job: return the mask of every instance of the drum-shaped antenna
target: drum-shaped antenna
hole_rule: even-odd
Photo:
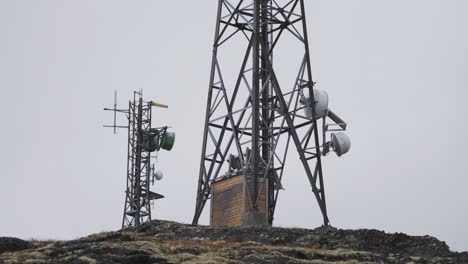
[[[351,141],[348,135],[342,132],[339,132],[331,134],[331,146],[338,156],[340,157],[345,154],[350,150],[351,146]]]
[[[163,135],[161,139],[160,145],[162,149],[164,149],[170,151],[172,148],[174,144],[175,140],[175,134],[174,132],[170,132],[166,131]]]
[[[144,151],[154,152],[155,151],[160,149],[159,141],[160,141],[159,135],[155,134],[143,134],[143,144],[142,146]]]
[[[326,113],[328,109],[328,105],[329,99],[328,95],[324,90],[314,89],[314,98],[316,103],[315,104],[315,111],[318,118],[323,117]],[[306,109],[305,107],[305,113],[308,118],[312,118],[312,116],[311,109],[307,107]],[[309,102],[311,101],[310,96],[306,99],[308,103]]]

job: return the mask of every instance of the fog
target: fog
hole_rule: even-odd
[[[169,105],[170,109],[157,109],[154,113],[154,125],[170,125],[178,135],[172,152],[159,152],[158,163],[165,176],[155,189],[167,197],[156,202],[152,217],[187,223],[191,221],[194,211],[217,1],[211,0],[198,1],[48,0],[0,0],[0,112],[2,117],[0,164],[0,236],[46,239],[71,239],[100,231],[120,229],[124,202],[127,141],[125,129],[116,135],[101,125],[112,123],[113,116],[101,109],[112,105],[114,89],[119,92],[119,105],[126,106],[133,90],[143,89],[145,97]],[[467,161],[465,151],[468,141],[463,138],[468,127],[468,28],[468,2],[461,0],[307,0],[306,6],[314,78],[319,88],[328,92],[332,109],[348,122],[353,146],[349,154],[341,158],[331,155],[323,161],[329,215],[332,225],[341,228],[371,228],[414,235],[431,235],[447,242],[452,250],[468,251],[468,223]],[[291,152],[276,213],[275,226],[315,228],[321,224],[322,218],[296,154]],[[207,206],[201,222],[208,224]]]

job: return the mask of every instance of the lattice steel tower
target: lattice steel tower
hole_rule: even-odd
[[[216,26],[201,157],[196,205],[193,224],[197,224],[207,201],[213,198],[213,186],[225,179],[240,176],[244,178],[245,201],[241,201],[242,215],[241,225],[272,224],[284,169],[290,142],[294,145],[323,217],[324,226],[329,224],[326,202],[321,158],[333,149],[340,156],[348,151],[350,146],[349,138],[341,132],[331,134],[331,132],[346,130],[346,124],[328,108],[328,95],[323,91],[314,89],[309,49],[309,41],[303,0],[218,0]],[[289,52],[301,54],[296,61],[287,60],[287,65],[298,69],[297,74],[291,80],[292,86],[280,85],[280,72],[275,71],[276,64],[284,68],[285,64],[276,60],[277,56],[287,58]],[[234,207],[225,200],[236,198],[233,188],[224,188],[221,184],[219,188],[224,190],[212,202],[212,206]],[[213,216],[221,215],[222,222],[229,210],[212,208],[212,224],[218,220],[213,220]],[[281,43],[287,34],[288,42],[296,45],[294,50],[280,50]],[[232,54],[240,50],[242,54],[238,56]],[[262,210],[264,200],[267,208]],[[235,225],[233,221],[224,225]]]
[[[114,111],[114,124],[110,126],[104,126],[114,128],[114,134],[117,128],[128,128],[127,182],[125,194],[125,201],[122,224],[122,228],[137,226],[142,223],[151,220],[151,205],[154,200],[164,198],[164,196],[150,190],[151,185],[153,185],[155,179],[159,180],[163,177],[161,173],[155,171],[154,160],[151,154],[161,149],[171,150],[175,139],[175,134],[167,131],[167,127],[152,128],[152,107],[159,107],[168,108],[165,105],[150,101],[144,101],[142,91],[138,92],[134,92],[133,100],[129,101],[128,109],[117,109],[116,95],[113,109],[106,108],[103,110]],[[128,126],[118,126],[116,123],[116,113],[124,113],[128,120]]]

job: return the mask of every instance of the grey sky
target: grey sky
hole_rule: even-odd
[[[169,109],[156,111],[156,124],[170,124],[178,134],[173,152],[160,152],[159,163],[166,176],[156,188],[168,198],[159,201],[154,210],[156,218],[190,222],[193,213],[216,8],[215,0],[194,1],[48,0],[41,1],[0,0],[0,112],[2,118],[0,164],[0,236],[69,239],[100,231],[119,229],[121,222],[125,184],[126,130],[115,136],[101,125],[112,122],[112,114],[102,112],[103,107],[112,105],[113,90],[118,89],[120,105],[124,105],[132,90],[143,89],[146,97],[171,105]],[[349,155],[340,159],[332,155],[324,161],[329,213],[332,225],[342,228],[374,228],[417,235],[431,234],[445,241],[455,250],[468,250],[468,186],[465,131],[468,127],[468,49],[468,2],[464,0],[308,0],[306,4],[311,42],[314,81],[329,93],[332,107],[348,122],[353,147]],[[315,227],[321,224],[321,217],[296,156],[292,153],[288,162],[287,173],[278,206],[275,224],[281,226]],[[202,222],[207,223],[206,213]]]

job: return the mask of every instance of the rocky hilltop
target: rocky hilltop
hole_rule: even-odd
[[[457,264],[468,263],[468,252],[462,253],[451,252],[446,244],[430,236],[409,236],[401,233],[391,234],[376,230],[342,230],[329,227],[318,228],[313,230],[259,227],[245,227],[237,228],[194,226],[165,221],[156,220],[137,227],[118,231],[95,234],[78,240],[50,242],[28,242],[13,238],[0,238],[0,264],[12,263],[91,264],[96,263],[121,264],[186,263],[351,263],[430,263]]]

